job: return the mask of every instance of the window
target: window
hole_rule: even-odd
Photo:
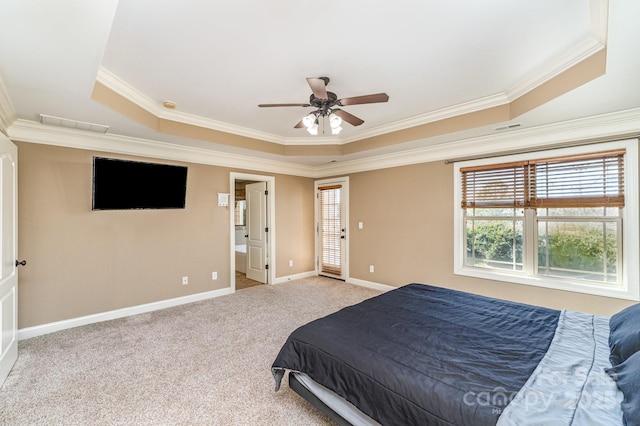
[[[455,273],[483,278],[638,300],[638,230],[637,141],[623,141],[521,155],[459,163],[455,166],[456,192]]]

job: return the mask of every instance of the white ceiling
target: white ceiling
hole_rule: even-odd
[[[94,83],[103,77],[117,82],[132,100],[179,121],[184,118],[233,133],[257,135],[264,140],[287,144],[343,143],[428,121],[435,113],[468,104],[511,100],[525,88],[542,83],[597,45],[607,46],[607,69],[606,74],[513,120],[523,128],[640,107],[640,2],[636,0],[609,0],[579,0],[447,0],[402,0],[394,1],[362,0],[313,2],[296,0],[263,1],[255,0],[218,1],[206,0],[100,0],[3,0],[0,4],[0,77],[18,119],[38,121],[41,114],[107,125],[111,134],[269,158],[276,156],[204,141],[186,139],[158,133],[90,99]],[[310,136],[302,129],[292,128],[311,109],[305,108],[257,108],[258,103],[306,103],[311,92],[305,77],[330,76],[329,89],[340,98],[385,92],[391,97],[387,103],[343,107],[366,122],[357,128],[346,124],[340,137]],[[341,160],[492,133],[497,125],[345,156]],[[281,157],[302,164],[318,164],[332,159],[328,157]],[[177,103],[176,111],[162,110],[161,103],[167,99]]]

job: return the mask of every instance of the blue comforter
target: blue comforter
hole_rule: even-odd
[[[410,284],[349,307],[300,327],[290,335],[271,367],[278,387],[286,369],[304,373],[353,404],[370,417],[383,424],[476,425],[495,425],[505,408],[527,381],[546,353],[554,336],[561,311],[500,300],[422,284]]]

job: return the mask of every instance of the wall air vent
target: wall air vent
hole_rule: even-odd
[[[40,120],[42,124],[57,126],[101,133],[105,133],[109,130],[109,126],[85,122],[62,118],[43,114],[40,114]]]

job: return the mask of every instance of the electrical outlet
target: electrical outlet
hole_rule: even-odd
[[[374,265],[370,265],[369,267],[369,271],[370,273],[374,273]]]
[[[289,260],[289,267],[293,267],[293,260]]]
[[[182,283],[183,285],[187,285],[188,283],[188,276],[183,276],[182,279]]]
[[[212,272],[212,280],[216,280],[218,279],[217,272]]]

